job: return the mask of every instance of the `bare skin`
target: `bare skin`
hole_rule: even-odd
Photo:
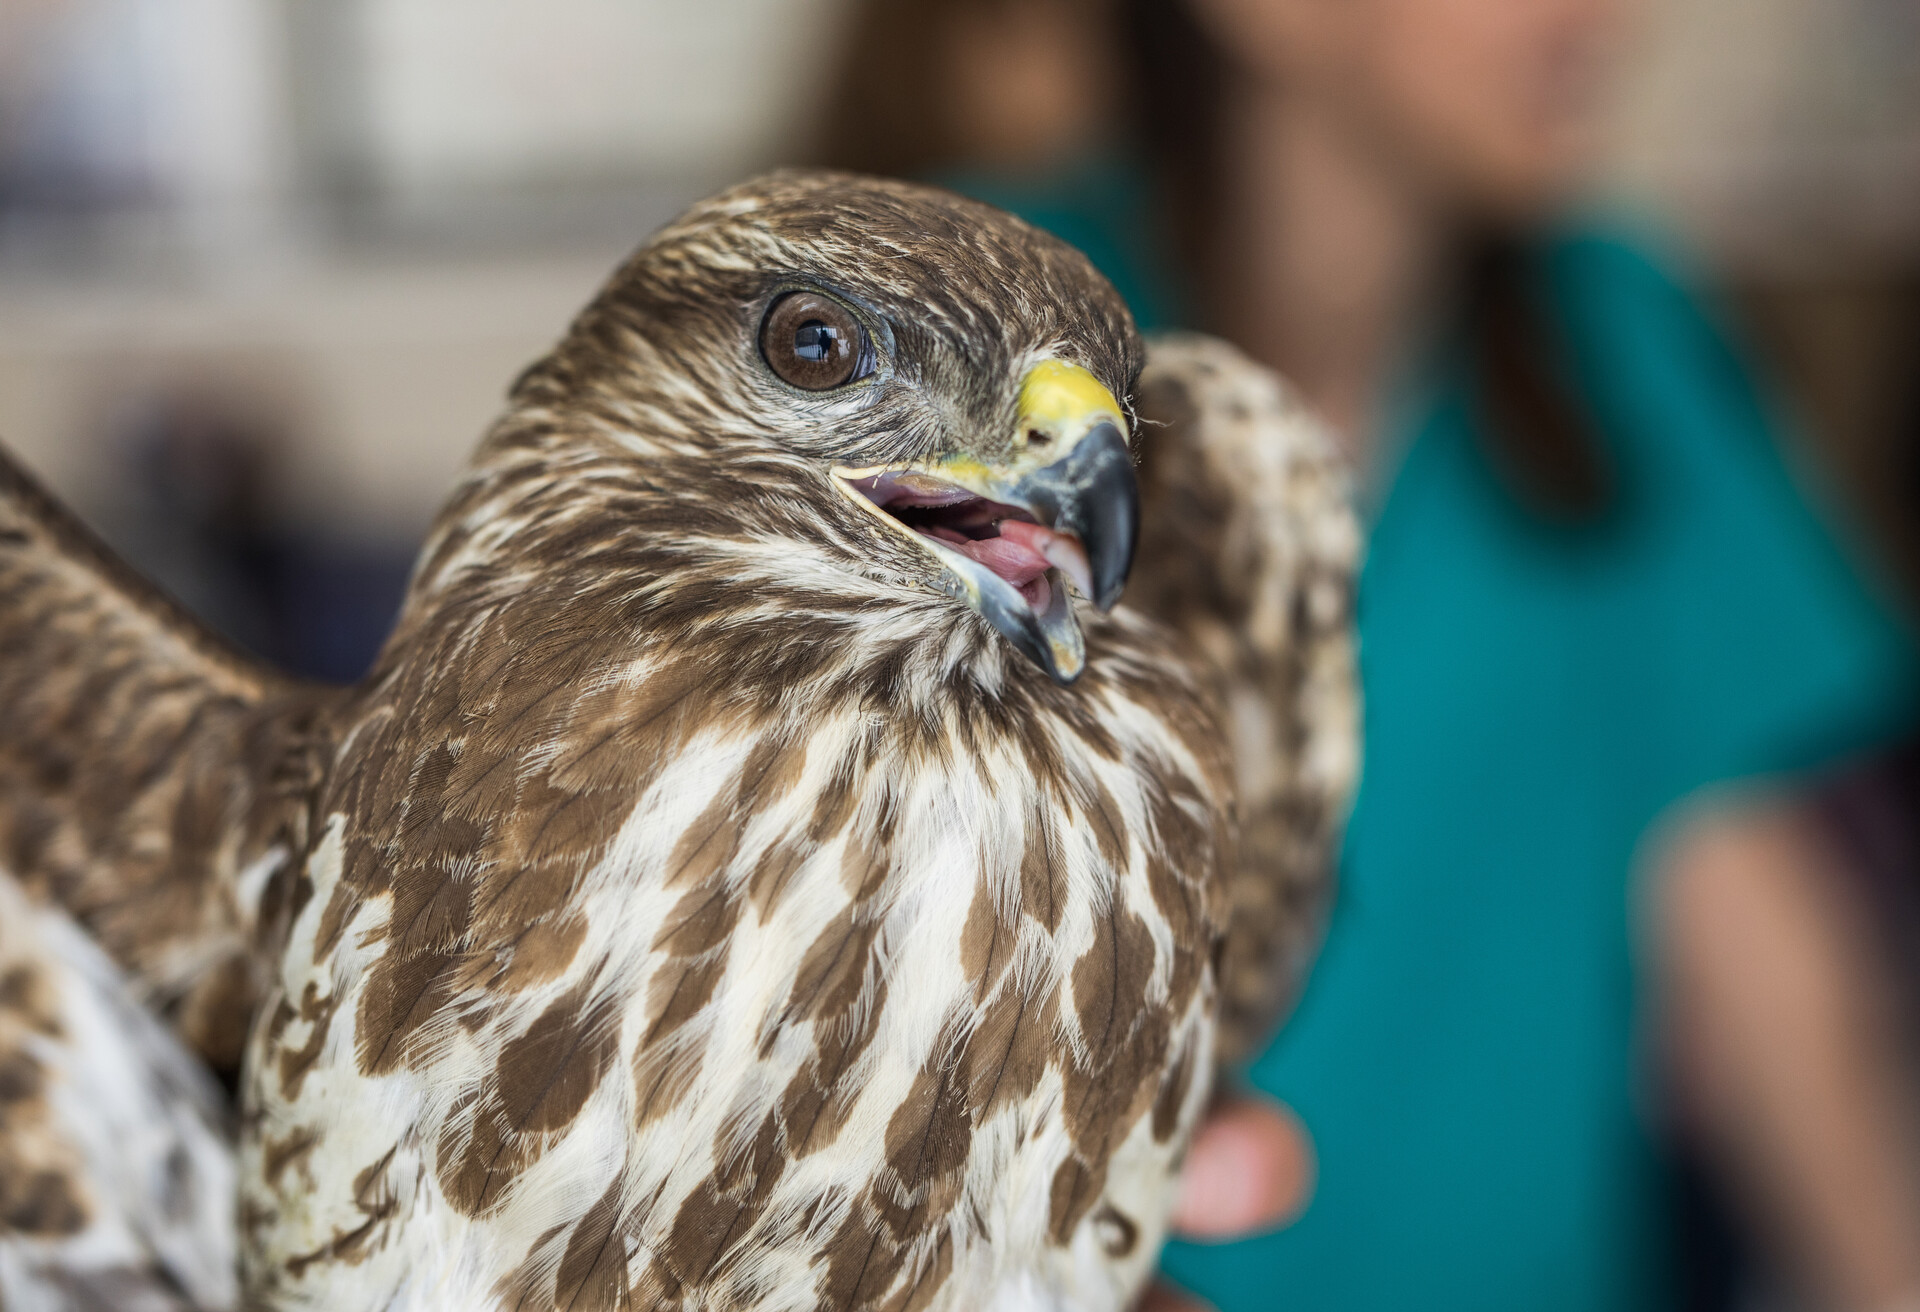
[[[1369,462],[1384,378],[1431,298],[1447,231],[1410,183],[1350,139],[1338,113],[1280,85],[1246,82],[1234,89],[1229,130],[1240,167],[1233,170],[1209,298],[1210,317],[1223,334],[1262,361],[1281,367],[1333,423],[1351,462],[1363,471]]]
[[[1357,468],[1366,470],[1378,441],[1380,399],[1390,375],[1449,283],[1460,232],[1475,221],[1521,222],[1552,208],[1576,185],[1594,152],[1605,73],[1620,39],[1625,0],[1193,0],[1194,11],[1224,50],[1237,52],[1226,125],[1229,185],[1205,301],[1212,327],[1291,377],[1342,432]]]
[[[950,105],[959,140],[967,159],[1015,177],[1040,173],[1096,143],[1110,115],[1118,79],[1118,59],[1103,24],[1089,20],[1093,0],[1023,0],[1019,4],[989,5],[955,14],[945,35],[943,92]]]
[[[1769,1237],[1798,1280],[1822,1305],[1855,1312],[1877,1312],[1920,1304],[1920,1148],[1914,1139],[1912,1110],[1920,1101],[1902,1053],[1865,910],[1847,895],[1846,872],[1805,813],[1784,800],[1707,810],[1688,820],[1662,852],[1650,910],[1669,1062],[1683,1112],[1720,1165],[1758,1232]]]
[[[1297,1219],[1310,1198],[1316,1171],[1311,1142],[1299,1120],[1281,1104],[1254,1098],[1225,1098],[1196,1135],[1182,1171],[1180,1197],[1173,1217],[1175,1232],[1190,1240],[1222,1242],[1280,1228]],[[1139,1306],[1138,1312],[1205,1312],[1204,1304],[1164,1283],[1153,1288]]]

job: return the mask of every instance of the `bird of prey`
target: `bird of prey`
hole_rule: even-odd
[[[395,630],[365,681],[340,691],[294,684],[227,650],[114,562],[14,469],[0,475],[0,885],[10,926],[0,937],[0,1298],[6,1306],[321,1309],[1119,1309],[1139,1292],[1164,1233],[1176,1167],[1223,1059],[1269,1024],[1301,966],[1355,758],[1349,592],[1357,539],[1329,443],[1272,378],[1216,342],[1168,339],[1150,361],[1119,298],[1076,251],[993,209],[918,185],[787,170],[699,203],[622,266],[553,351],[523,374],[426,541]],[[74,1111],[147,1121],[118,1177]],[[221,1108],[192,1063],[238,1074],[238,1157],[220,1159]],[[85,1090],[90,1044],[118,1048],[118,1088]],[[1138,547],[1141,608],[1115,606]],[[91,1023],[130,995],[151,1011]]]

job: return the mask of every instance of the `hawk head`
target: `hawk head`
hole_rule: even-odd
[[[613,278],[557,351],[520,382],[519,403],[592,410],[599,428],[631,431],[706,510],[686,531],[736,539],[898,588],[944,591],[984,619],[1061,684],[1074,680],[1086,659],[1070,591],[1106,611],[1116,603],[1130,567],[1139,524],[1126,397],[1143,361],[1143,346],[1120,297],[1076,250],[1002,212],[933,188],[835,173],[784,171],[752,181],[698,205],[644,246]]]

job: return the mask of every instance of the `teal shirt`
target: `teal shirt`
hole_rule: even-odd
[[[1254,1083],[1300,1111],[1320,1159],[1317,1192],[1300,1223],[1277,1235],[1223,1247],[1174,1245],[1164,1262],[1171,1275],[1228,1312],[1264,1308],[1309,1312],[1656,1309],[1672,1301],[1670,1229],[1658,1159],[1644,1120],[1651,1091],[1638,1063],[1629,881],[1637,842],[1664,807],[1712,780],[1803,766],[1899,728],[1915,676],[1907,638],[1870,599],[1795,490],[1748,377],[1697,308],[1647,260],[1615,241],[1586,237],[1559,242],[1544,257],[1551,306],[1572,366],[1621,474],[1620,496],[1604,523],[1556,529],[1523,510],[1494,480],[1475,441],[1463,377],[1443,377],[1410,416],[1404,457],[1373,519],[1359,598],[1367,753],[1328,942],[1295,1018],[1250,1072]]]
[[[1642,1063],[1630,929],[1636,844],[1664,808],[1709,782],[1807,766],[1904,729],[1918,682],[1910,639],[1870,597],[1796,489],[1749,375],[1704,314],[1655,264],[1620,240],[1581,235],[1554,242],[1542,257],[1551,322],[1618,472],[1619,496],[1603,521],[1575,529],[1550,525],[1518,505],[1483,462],[1465,369],[1445,356],[1403,410],[1390,486],[1376,489],[1359,603],[1367,750],[1329,936],[1296,1016],[1250,1072],[1254,1084],[1296,1107],[1314,1136],[1318,1189],[1301,1221],[1275,1236],[1224,1246],[1171,1245],[1167,1272],[1226,1312],[1652,1312],[1675,1301],[1667,1189],[1646,1117],[1655,1092]],[[1037,196],[1005,187],[972,189],[1065,235],[1139,232],[1097,194]],[[1085,248],[1124,292],[1145,285],[1127,240],[1099,240]],[[1140,318],[1157,326],[1171,299],[1154,297]]]

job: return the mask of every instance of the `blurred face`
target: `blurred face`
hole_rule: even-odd
[[[1014,3],[962,6],[951,15],[942,46],[946,67],[945,95],[959,152],[970,163],[1016,172],[1043,169],[1084,149],[1097,138],[1109,112],[1118,59],[1098,10],[1084,0],[1018,0]]]
[[[1602,94],[1629,0],[1194,0],[1201,17],[1250,74],[1311,99],[1455,206],[1501,214],[1524,214],[1556,199],[1575,181],[1592,152]]]

